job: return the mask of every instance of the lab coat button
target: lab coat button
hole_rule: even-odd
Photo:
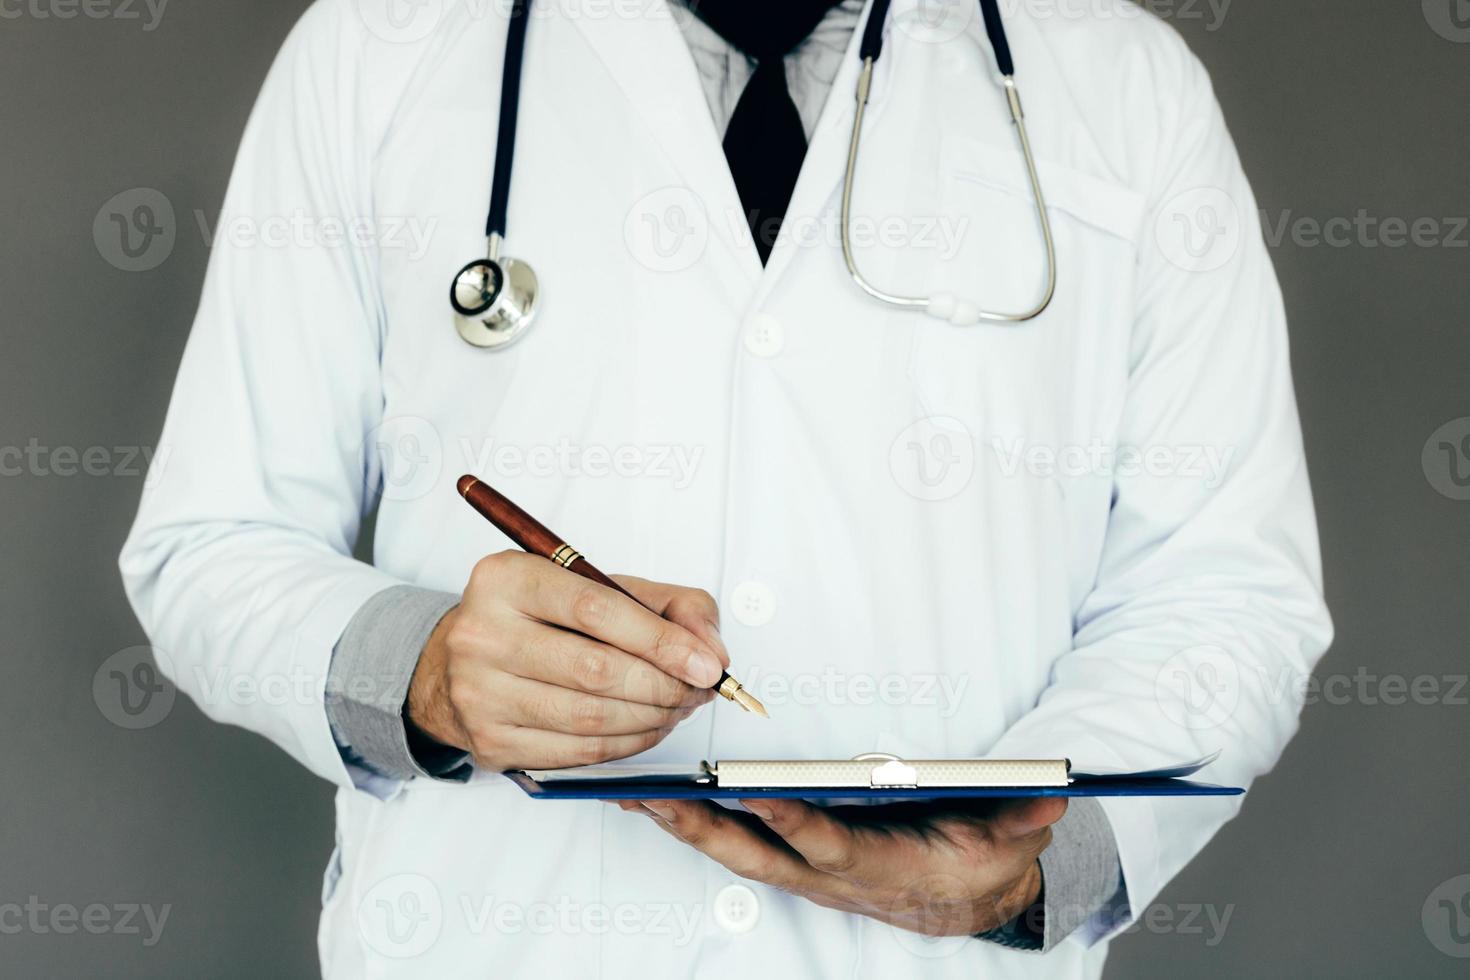
[[[779,354],[784,347],[784,328],[779,320],[769,314],[759,313],[751,317],[744,334],[744,342],[747,349],[753,354],[759,357],[770,358]]]
[[[713,906],[713,913],[716,923],[726,932],[737,934],[748,932],[758,923],[760,909],[757,896],[748,886],[733,884],[723,888],[717,893]]]
[[[772,590],[764,584],[756,581],[745,581],[733,588],[730,599],[730,611],[738,622],[746,626],[755,627],[766,625],[773,618],[775,609],[775,599]]]

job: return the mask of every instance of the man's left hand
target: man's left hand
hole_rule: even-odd
[[[1038,857],[1051,841],[1051,826],[1066,812],[1065,798],[1010,800],[989,812],[928,805],[820,808],[793,799],[757,799],[741,801],[750,814],[729,810],[709,802],[684,800],[616,801],[623,810],[646,815],[667,832],[707,855],[740,877],[761,882],[826,907],[864,915],[906,930],[936,937],[974,935],[1009,923],[1038,900],[1042,883]]]

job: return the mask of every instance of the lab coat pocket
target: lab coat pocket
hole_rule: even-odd
[[[982,439],[1026,437],[1054,443],[1094,431],[1107,385],[1126,379],[1126,352],[1134,305],[1134,272],[1144,209],[1143,196],[1125,186],[1044,159],[1037,164],[1055,242],[1057,288],[1050,306],[1032,321],[958,326],[926,319],[911,353],[910,373],[920,400],[930,414],[956,418]],[[1015,313],[1031,309],[1043,297],[1048,259],[1022,155],[1015,146],[1002,147],[974,137],[945,133],[940,150],[939,205],[950,233],[927,278],[930,295],[948,293],[994,312]]]
[[[1004,577],[1034,586],[1005,602],[1033,604],[1039,633],[1032,637],[1006,636],[1012,650],[1021,641],[1049,651],[1065,640],[1073,601],[1091,582],[1108,514],[1111,484],[1105,463],[1115,440],[1128,386],[1130,338],[1135,312],[1135,273],[1145,200],[1130,187],[1042,159],[1039,174],[1055,241],[1057,284],[1052,305],[1030,322],[957,326],[924,317],[909,356],[910,384],[931,428],[947,433],[945,442],[921,438],[920,444],[946,447],[950,468],[972,476],[963,486],[960,512],[987,514],[978,526],[955,528],[978,553],[1011,563]],[[1024,162],[1017,148],[946,133],[941,149],[940,207],[955,227],[963,227],[950,253],[928,274],[930,293],[949,292],[994,311],[1021,311],[1036,304],[1045,284],[1046,255]],[[1016,554],[1030,555],[1029,568],[1014,567]]]

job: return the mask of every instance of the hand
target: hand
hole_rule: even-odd
[[[557,768],[600,763],[633,755],[656,745],[681,721],[715,696],[712,689],[729,660],[718,632],[718,607],[706,592],[621,576],[617,582],[652,609],[537,556],[506,551],[482,559],[473,570],[461,601],[436,627],[420,655],[406,704],[410,721],[439,742],[471,752],[478,766],[492,770]]]
[[[1014,800],[983,812],[936,805],[820,808],[792,799],[762,799],[741,801],[754,817],[702,801],[617,801],[623,810],[649,815],[661,828],[718,862],[740,877],[760,881],[826,907],[863,915],[927,936],[969,936],[1005,925],[1037,901],[1042,883],[1038,857],[1051,841],[1051,826],[1066,812],[1065,798]]]

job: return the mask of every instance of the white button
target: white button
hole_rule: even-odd
[[[730,599],[730,611],[741,624],[753,627],[763,626],[772,620],[775,610],[775,598],[771,589],[763,583],[756,581],[745,581],[733,588]]]
[[[778,355],[784,347],[784,329],[780,321],[768,314],[756,313],[750,319],[744,332],[744,342],[747,349],[756,356],[768,358]]]
[[[733,884],[724,887],[716,895],[713,906],[714,917],[717,924],[727,932],[738,934],[750,931],[758,922],[760,910],[757,896],[751,889],[743,885]]]

